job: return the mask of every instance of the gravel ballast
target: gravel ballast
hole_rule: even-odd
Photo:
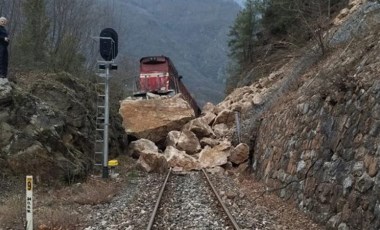
[[[286,203],[273,194],[265,195],[257,200],[257,193],[252,192],[261,189],[261,183],[246,180],[242,184],[235,175],[230,173],[217,173],[209,176],[211,180],[222,199],[241,229],[306,229],[311,230],[324,228],[311,221],[309,217],[299,211],[290,202]],[[153,229],[233,229],[207,184],[200,172],[192,172],[181,175],[175,175],[174,180],[169,179],[158,214],[153,225]],[[148,174],[139,172],[133,179],[126,183],[120,194],[107,204],[94,205],[87,217],[87,230],[104,229],[146,229],[150,219],[159,192],[166,175],[162,174]]]

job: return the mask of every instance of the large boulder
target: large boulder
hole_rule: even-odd
[[[165,145],[167,146],[171,146],[176,147],[177,144],[180,136],[182,132],[175,130],[169,132],[166,138]]]
[[[213,126],[213,130],[217,138],[222,138],[227,136],[230,132],[230,130],[226,124],[222,123],[218,124],[217,124]]]
[[[249,154],[249,149],[248,145],[244,143],[241,143],[235,147],[231,152],[231,154],[228,159],[230,161],[235,164],[240,164],[248,160]]]
[[[201,152],[199,157],[199,161],[203,169],[204,168],[209,168],[226,164],[230,155],[231,149],[231,143],[227,141],[225,141],[212,148],[208,146],[205,147]]]
[[[196,134],[196,136],[200,139],[204,138],[205,137],[215,137],[215,135],[212,129],[201,116],[198,118],[194,119],[189,122],[184,126],[182,130],[187,130],[191,131]]]
[[[216,174],[223,175],[224,171],[225,172],[224,168],[220,166],[218,166],[211,168],[207,168],[206,171],[211,174],[213,175]]]
[[[213,124],[214,125],[222,123],[226,124],[229,127],[233,126],[235,121],[235,112],[229,109],[224,109],[217,115]]]
[[[155,144],[155,143],[149,140],[145,139],[139,139],[139,140],[131,142],[128,148],[128,152],[132,157],[137,159],[138,158],[140,157],[140,154],[144,153],[157,152],[158,154],[158,148]]]
[[[148,100],[136,100],[126,99],[121,102],[119,112],[123,119],[123,126],[127,134],[140,138],[148,139],[156,143],[164,140],[169,132],[173,130],[180,130],[184,124],[195,117],[194,111],[188,103],[182,98],[181,94],[176,95],[176,96],[168,98],[161,97]]]
[[[201,116],[203,117],[201,117],[206,124],[211,125],[215,119],[216,117],[217,116],[213,113],[207,112],[206,113]]]
[[[187,171],[194,170],[198,170],[200,169],[200,165],[197,159],[189,155],[187,155],[185,151],[181,151],[177,149],[172,146],[168,146],[165,150],[164,155],[170,166],[170,167],[179,169]]]
[[[140,154],[140,156],[137,162],[138,167],[139,167],[145,171],[148,172],[164,173],[168,170],[169,166],[168,163],[163,154],[156,152],[151,152],[147,151],[145,152]]]
[[[213,103],[209,102],[207,102],[202,108],[202,113],[214,113],[215,107],[215,105]]]
[[[167,137],[166,142],[167,145],[175,147],[180,150],[186,151],[187,154],[193,154],[199,152],[201,149],[200,143],[198,139],[194,133],[188,130],[185,130],[180,132],[178,131],[170,131]]]
[[[208,146],[213,147],[219,144],[220,142],[219,140],[211,138],[205,137],[206,138],[202,138],[200,141],[201,147],[203,147]]]

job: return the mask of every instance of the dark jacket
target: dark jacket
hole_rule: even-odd
[[[5,39],[3,38],[8,37],[8,34],[5,28],[3,27],[5,26],[0,26],[0,45],[7,46],[8,46],[9,42],[5,41]]]

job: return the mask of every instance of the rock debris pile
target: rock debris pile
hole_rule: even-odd
[[[234,113],[226,110],[217,113],[218,108],[209,102],[205,107],[201,116],[191,120],[177,130],[173,130],[168,132],[165,138],[165,148],[162,152],[153,141],[158,139],[156,137],[151,140],[143,138],[130,143],[128,152],[134,157],[138,159],[138,163],[146,172],[164,172],[170,167],[177,171],[185,171],[198,170],[202,168],[210,168],[219,167],[228,164],[238,165],[248,161],[249,153],[249,148],[247,144],[242,143],[234,147],[229,140],[233,132]]]

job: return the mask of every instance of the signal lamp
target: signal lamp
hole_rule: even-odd
[[[111,70],[117,70],[118,68],[119,67],[115,64],[111,64],[110,67]]]

